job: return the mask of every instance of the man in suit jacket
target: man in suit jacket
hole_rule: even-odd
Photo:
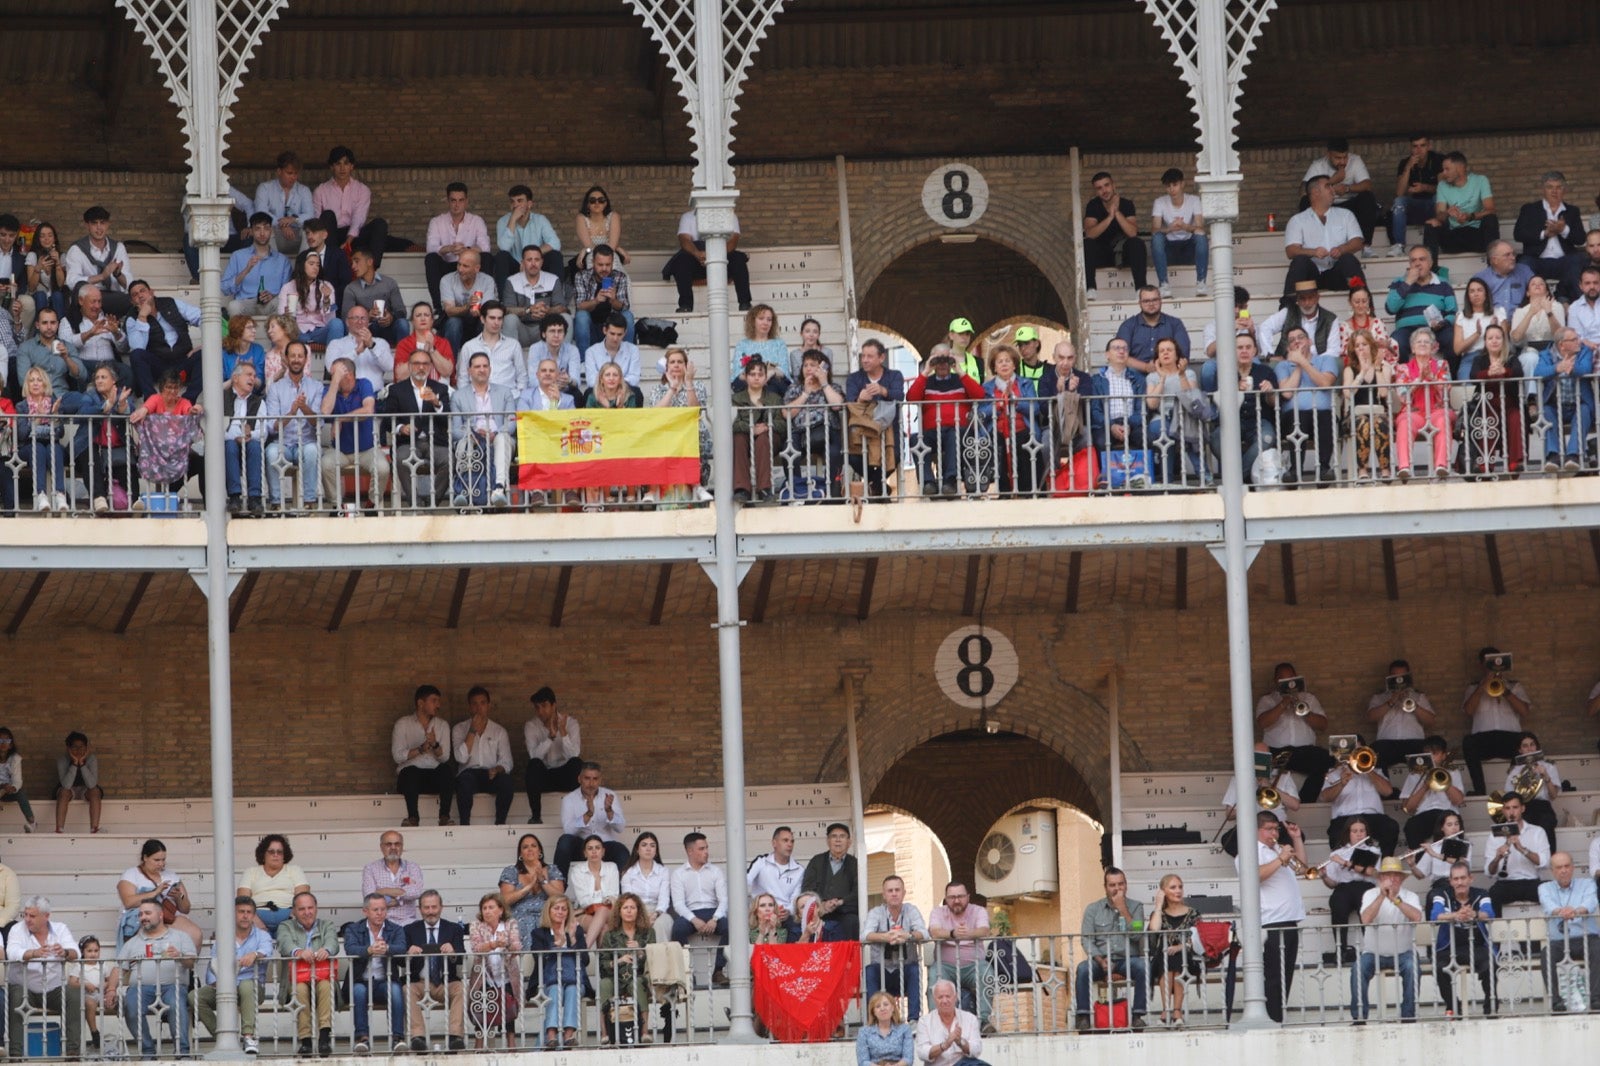
[[[508,506],[507,487],[510,463],[514,445],[516,397],[508,387],[490,383],[491,363],[487,353],[478,351],[469,358],[467,387],[456,389],[452,397],[451,408],[454,413],[451,432],[455,447],[457,470],[471,470],[474,448],[482,448],[489,452],[492,460],[492,486],[489,499],[490,506]],[[469,498],[461,478],[458,474],[452,506],[467,507]]]
[[[383,422],[385,433],[393,448],[393,465],[407,506],[418,506],[414,484],[416,473],[427,472],[434,478],[431,503],[448,492],[448,447],[450,428],[447,412],[451,410],[452,394],[448,384],[428,378],[434,366],[426,350],[413,350],[409,358],[407,379],[385,386],[379,398],[378,411],[392,417]]]
[[[1586,236],[1580,208],[1564,202],[1565,180],[1562,172],[1551,170],[1542,177],[1543,195],[1541,199],[1522,205],[1514,229],[1514,238],[1524,246],[1518,262],[1526,265],[1538,275],[1552,281],[1560,281],[1572,265],[1580,260]]]
[[[330,921],[318,917],[318,901],[311,892],[302,892],[293,897],[292,918],[279,926],[276,937],[279,955],[292,960],[285,984],[291,986],[299,1008],[295,1013],[300,1056],[309,1056],[312,1050],[311,1027],[314,1009],[318,1033],[318,1054],[325,1057],[332,1053],[332,1016],[340,946],[338,932]]]
[[[357,1055],[369,1052],[369,1002],[387,999],[393,1053],[406,1051],[404,992],[407,965],[403,958],[408,947],[405,931],[400,925],[388,919],[388,898],[379,892],[365,896],[363,908],[364,919],[345,926],[343,932],[344,951],[351,961],[350,975],[352,1008],[353,1050]]]
[[[1129,346],[1126,340],[1114,337],[1106,344],[1106,365],[1090,375],[1090,420],[1092,444],[1103,452],[1126,449],[1143,449],[1144,443],[1145,375],[1129,367]]]
[[[442,899],[437,891],[427,890],[419,899],[418,905],[422,918],[405,927],[406,953],[411,956],[409,982],[406,990],[408,1021],[412,1051],[422,1053],[429,1050],[422,1010],[422,998],[426,993],[436,1004],[442,999],[448,1014],[449,1051],[464,1051],[462,966],[465,952],[464,930],[461,925],[442,918]],[[444,956],[440,958],[422,959],[415,956]]]

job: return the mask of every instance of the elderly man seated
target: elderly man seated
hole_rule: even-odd
[[[335,985],[338,975],[339,935],[333,923],[318,916],[318,901],[311,892],[301,892],[294,897],[293,918],[279,926],[276,939],[279,954],[292,961],[287,977],[293,988],[292,995],[299,1008],[295,1013],[300,1056],[310,1056],[312,1047],[311,1030],[314,1016],[318,1036],[317,1053],[325,1058],[332,1052],[332,1017]]]
[[[9,966],[7,978],[9,1015],[7,1040],[10,1057],[21,1058],[27,1026],[23,1010],[42,1011],[44,1017],[63,1020],[67,1042],[62,1050],[73,1057],[82,1052],[81,1034],[83,1021],[82,990],[75,968],[65,965],[79,959],[79,949],[68,926],[51,919],[51,903],[47,897],[32,895],[23,900],[22,920],[12,926],[4,947]]]

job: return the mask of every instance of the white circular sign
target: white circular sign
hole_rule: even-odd
[[[987,210],[989,192],[986,180],[975,168],[963,163],[950,163],[935,169],[926,179],[922,193],[922,203],[928,216],[943,227],[962,228],[976,223]]]
[[[1015,647],[1007,637],[992,628],[974,625],[960,628],[945,638],[935,656],[935,675],[942,691],[956,704],[967,709],[976,710],[994,707],[1010,692],[1019,677],[1019,662]]]

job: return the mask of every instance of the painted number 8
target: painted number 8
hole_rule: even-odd
[[[969,176],[964,170],[949,170],[944,174],[943,183],[946,193],[942,200],[942,208],[947,217],[958,220],[970,217],[973,210],[973,199],[969,191]]]
[[[966,637],[957,647],[957,656],[963,667],[956,673],[956,682],[961,691],[970,698],[983,698],[993,690],[995,680],[994,675],[987,665],[993,654],[993,644],[988,638],[980,634],[973,634]]]

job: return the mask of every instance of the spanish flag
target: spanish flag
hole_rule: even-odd
[[[524,411],[517,415],[519,459],[518,486],[524,490],[537,490],[657,484],[692,484],[700,481],[698,407]]]

